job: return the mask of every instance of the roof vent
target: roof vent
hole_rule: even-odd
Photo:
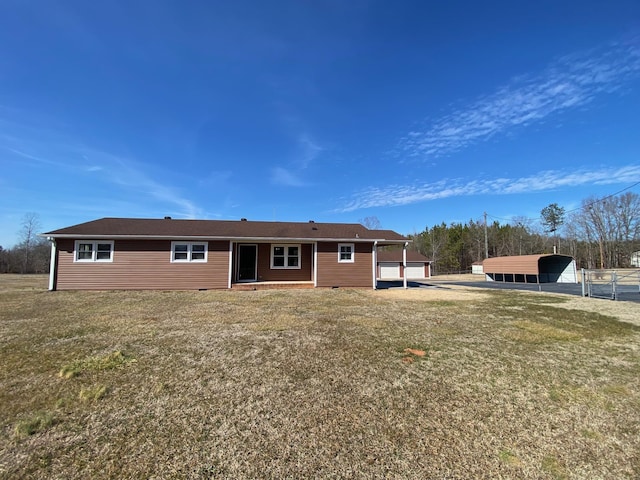
[[[170,220],[173,218],[170,216],[165,216],[164,219],[166,220]]]
[[[247,218],[241,218],[240,221],[242,221],[246,222],[247,220]]]
[[[309,220],[309,223],[315,223],[315,221],[313,220]]]

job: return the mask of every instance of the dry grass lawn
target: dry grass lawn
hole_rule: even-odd
[[[637,317],[637,305],[524,292],[452,288],[378,291],[342,289],[332,290],[164,292],[46,292],[46,277],[4,276],[0,283],[0,478],[192,478],[428,478],[599,479],[640,477],[640,327],[627,320]]]

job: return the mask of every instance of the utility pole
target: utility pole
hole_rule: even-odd
[[[488,243],[487,224],[487,214],[488,213],[484,212],[484,231],[485,251],[485,259],[489,258],[488,249]]]

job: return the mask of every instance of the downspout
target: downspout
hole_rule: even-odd
[[[373,284],[373,289],[376,290],[377,288],[377,246],[378,242],[377,240],[373,242],[372,255],[372,262]]]
[[[57,247],[56,243],[55,238],[51,237],[46,238],[51,242],[51,250],[50,265],[49,280],[48,291],[55,291],[56,289],[55,279],[55,275],[57,267]]]
[[[408,242],[404,242],[406,243],[403,246],[403,285],[404,289],[408,289],[407,278],[406,270],[407,262],[407,252]]]

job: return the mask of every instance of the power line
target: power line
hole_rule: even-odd
[[[605,201],[637,186],[640,185],[640,181],[631,185],[616,192],[601,198],[595,200],[587,204],[564,212],[565,214],[570,213],[581,210],[584,208],[588,208],[592,206]],[[502,220],[506,222],[513,222],[513,217],[509,219],[494,216],[488,213],[485,214],[492,219],[497,220]],[[534,218],[529,219],[535,221],[540,221],[543,217],[538,217]]]
[[[603,202],[608,199],[616,196],[625,191],[640,185],[640,181],[632,185],[602,198],[594,200],[594,201],[586,205],[570,210],[564,213],[571,213],[575,211],[581,210],[586,207],[587,208],[588,208],[596,204]]]

